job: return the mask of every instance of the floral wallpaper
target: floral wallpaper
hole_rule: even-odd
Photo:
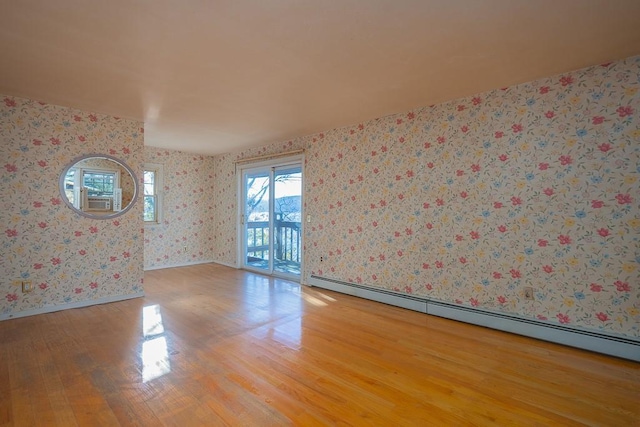
[[[174,266],[213,261],[214,245],[214,158],[147,146],[144,150],[144,162],[163,164],[163,185],[162,192],[163,200],[162,223],[157,225],[146,225],[144,243],[144,269],[164,268]]]
[[[278,144],[216,157],[216,258],[228,264],[236,263],[236,181],[233,159],[305,147],[305,215],[311,215],[313,221],[305,226],[305,269],[302,282],[315,275],[549,322],[640,338],[640,56],[514,86],[504,88]],[[533,288],[534,300],[525,299],[525,287]]]
[[[75,213],[62,202],[58,184],[59,175],[69,162],[80,155],[91,153],[104,153],[120,158],[139,174],[142,168],[143,128],[140,122],[81,111],[0,94],[0,245],[0,317],[7,317],[27,311],[48,310],[57,306],[139,295],[143,291],[141,201],[131,210],[122,216],[108,220],[89,219]],[[32,282],[34,290],[24,294],[19,283],[23,280]]]

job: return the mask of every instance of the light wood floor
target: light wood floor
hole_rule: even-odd
[[[0,322],[0,425],[83,426],[151,426],[234,425],[253,426],[310,425],[449,426],[474,425],[578,425],[623,426],[640,425],[640,364],[430,316],[322,290],[215,265],[202,265],[148,272],[145,276],[145,298]]]

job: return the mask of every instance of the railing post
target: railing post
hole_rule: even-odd
[[[281,229],[282,229],[281,224],[281,214],[276,213],[276,217],[274,223],[274,230],[275,234],[274,239],[274,253],[275,251],[274,258],[276,260],[282,260],[283,258],[282,242]]]

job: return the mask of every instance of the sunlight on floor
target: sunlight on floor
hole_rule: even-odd
[[[325,294],[318,292],[316,292],[317,295],[322,298],[331,302],[333,302],[337,301],[336,299]]]
[[[307,294],[303,293],[301,293],[301,297],[307,302],[312,304],[316,306],[327,306],[327,303],[319,299]]]
[[[157,335],[164,333],[164,329],[159,305],[154,305],[150,306],[143,307],[143,331],[144,337],[147,337]]]
[[[143,382],[147,382],[169,373],[171,369],[168,353],[166,339],[163,335],[164,329],[159,305],[151,305],[143,308],[143,333],[145,340],[143,343],[141,356],[142,362],[142,378]]]

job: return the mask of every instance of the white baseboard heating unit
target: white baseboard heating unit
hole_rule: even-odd
[[[376,288],[369,287],[317,276],[311,274],[309,285],[371,300],[428,314],[508,332],[618,357],[640,362],[640,339],[633,339],[628,337],[606,334],[596,331],[554,324],[503,313],[453,304]]]

